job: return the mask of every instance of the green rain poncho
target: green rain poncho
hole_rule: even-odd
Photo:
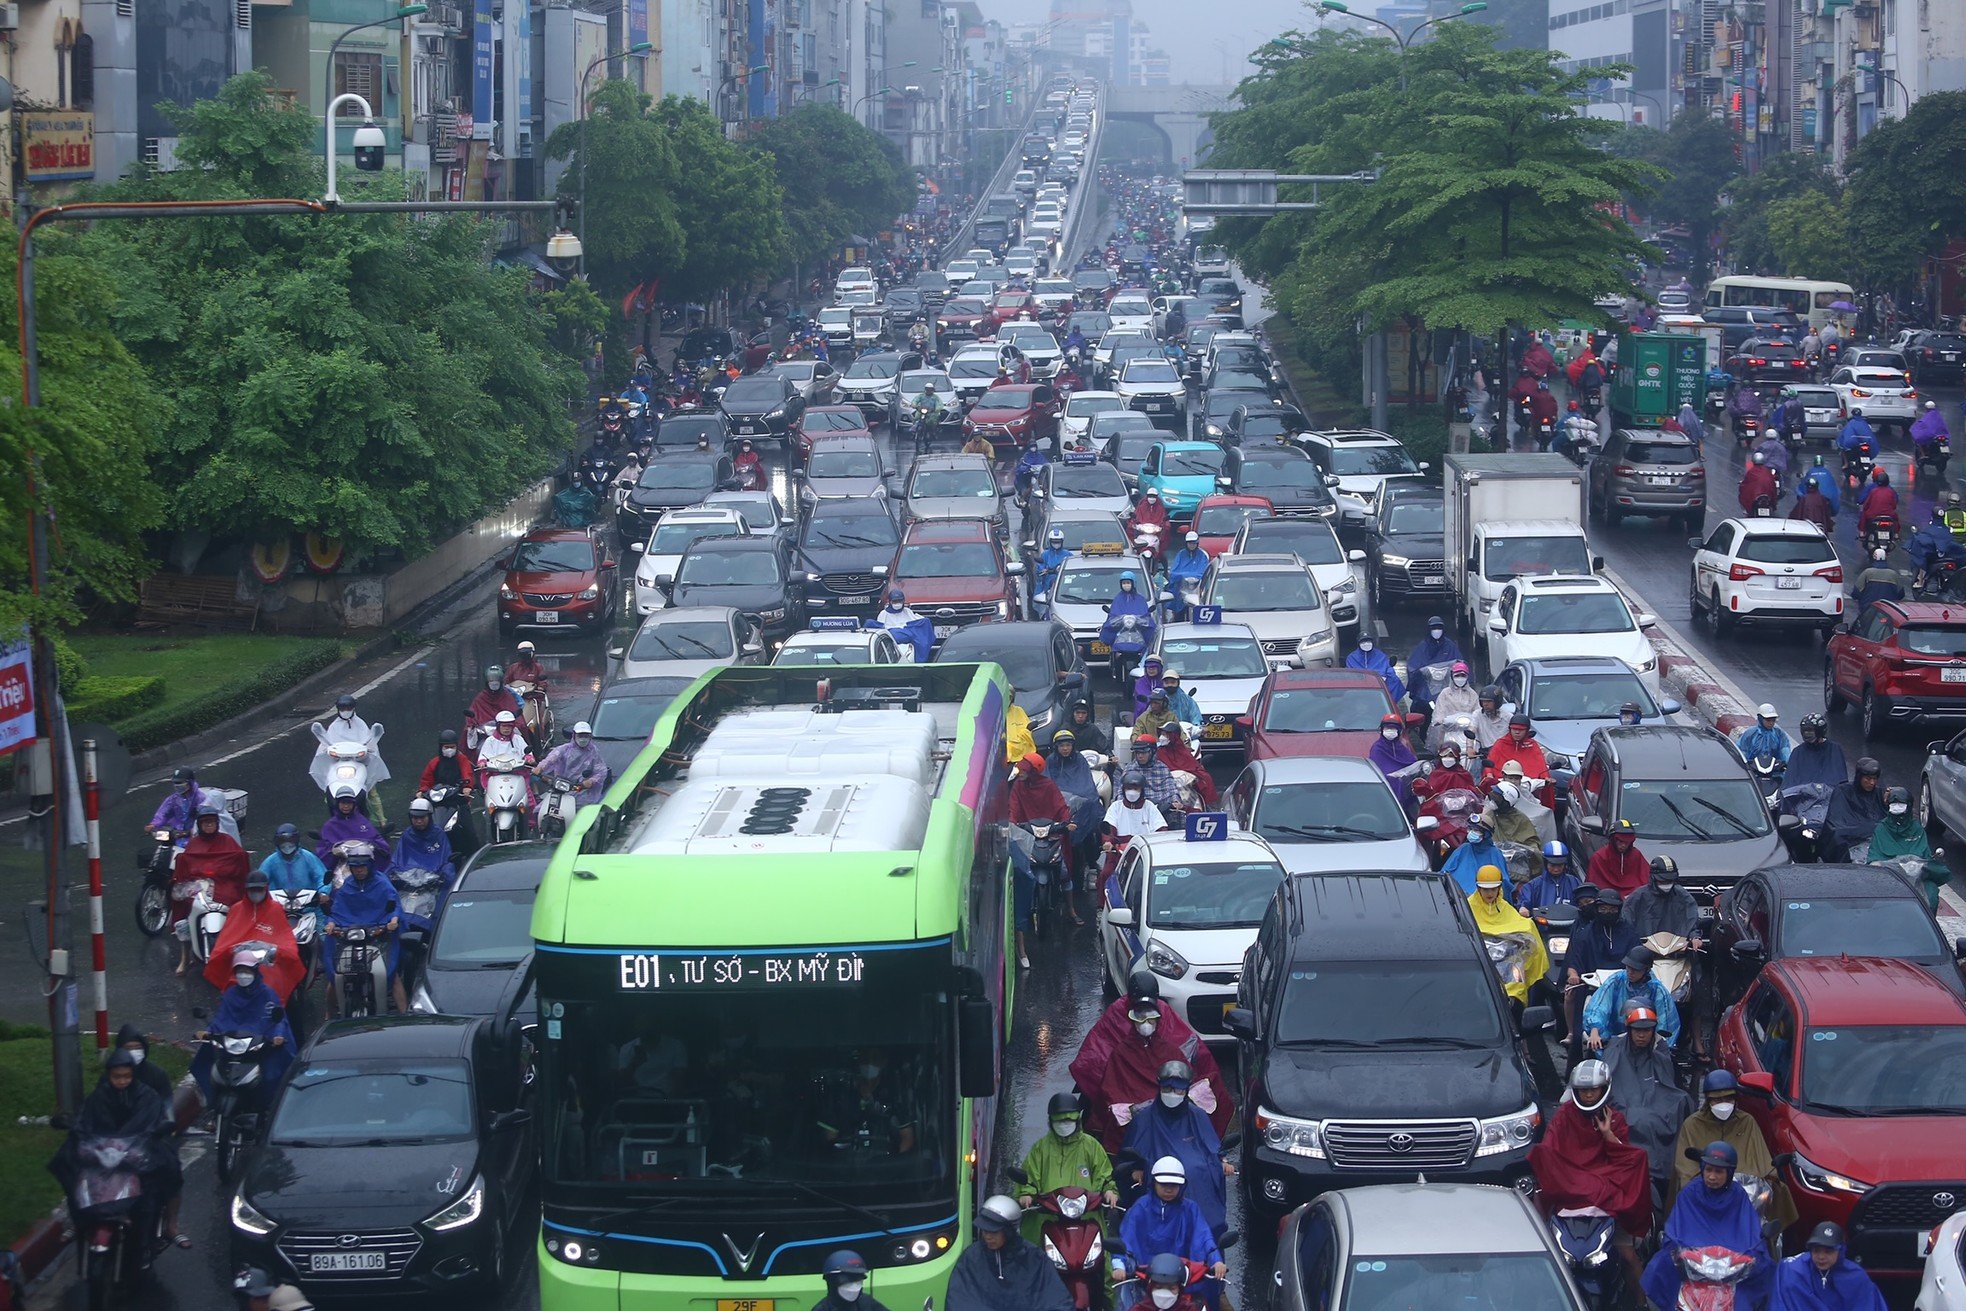
[[[1081,1130],[1066,1139],[1048,1131],[1032,1145],[1023,1163],[1029,1182],[1018,1186],[1019,1196],[1032,1196],[1067,1187],[1083,1187],[1097,1198],[1114,1189],[1111,1159],[1098,1138]],[[1034,1242],[1038,1242],[1042,1225],[1049,1213],[1033,1209],[1023,1218],[1025,1236]]]

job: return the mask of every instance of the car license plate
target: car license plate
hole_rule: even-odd
[[[373,1252],[356,1251],[352,1252],[318,1253],[310,1256],[310,1271],[316,1274],[376,1271],[386,1271],[386,1254],[379,1251]]]
[[[1957,362],[1960,358],[1958,352],[1943,352],[1942,359],[1947,363]]]
[[[932,627],[935,639],[945,639],[958,631],[959,625],[951,624],[937,624]]]
[[[1941,681],[1945,683],[1966,683],[1966,667],[1955,666],[1942,669],[1941,674]]]
[[[746,434],[756,432],[755,425],[748,423],[741,423],[735,426],[738,433]]]
[[[1423,575],[1420,582],[1424,586],[1444,586],[1444,575]]]
[[[1094,641],[1090,644],[1089,653],[1094,656],[1110,656],[1112,652],[1111,644],[1101,641]]]
[[[1228,740],[1233,738],[1234,732],[1234,724],[1225,722],[1204,724],[1202,737],[1206,740]]]
[[[1647,478],[1647,484],[1654,486],[1671,486],[1675,481],[1673,476],[1668,475],[1666,476],[1651,476]]]
[[[537,611],[534,617],[535,622],[544,625],[554,625],[559,623],[560,619],[559,612],[555,611]]]
[[[1778,590],[1799,590],[1802,585],[1802,579],[1798,577],[1778,577],[1775,581]]]

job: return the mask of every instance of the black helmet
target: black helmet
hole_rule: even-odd
[[[1175,1253],[1168,1252],[1155,1255],[1149,1263],[1147,1270],[1147,1282],[1152,1285],[1184,1287],[1188,1281],[1187,1267],[1183,1259]]]
[[[174,786],[181,786],[186,784],[195,783],[195,771],[188,767],[178,767],[173,771],[172,780]]]
[[[828,1255],[823,1263],[822,1274],[829,1284],[857,1279],[865,1281],[869,1268],[861,1255],[850,1249],[842,1249]]]
[[[1489,683],[1480,689],[1478,695],[1478,701],[1483,704],[1494,702],[1498,707],[1502,699],[1502,694],[1498,686]]]
[[[1145,776],[1141,771],[1131,769],[1122,774],[1121,785],[1122,790],[1131,787],[1137,787],[1144,790],[1145,784]]]
[[[1805,742],[1819,742],[1827,736],[1827,719],[1817,712],[1804,715],[1798,726]]]
[[[1134,969],[1128,976],[1128,1000],[1131,1008],[1158,1008],[1161,992],[1156,976],[1148,969],[1143,966]]]
[[[455,729],[445,729],[440,734],[439,742],[440,746],[456,746],[460,737]]]
[[[1077,1118],[1082,1115],[1082,1107],[1076,1094],[1069,1092],[1060,1092],[1052,1095],[1047,1104],[1047,1119]]]
[[[344,693],[338,696],[335,704],[337,711],[345,710],[350,711],[354,710],[356,706],[356,698],[351,694]]]
[[[1884,793],[1884,801],[1887,806],[1898,805],[1910,805],[1910,796],[1908,790],[1901,786],[1893,786],[1886,789]]]
[[[1619,707],[1619,719],[1621,723],[1637,724],[1642,717],[1641,707],[1634,701],[1627,701]]]
[[[1658,856],[1650,860],[1650,874],[1653,882],[1671,885],[1677,882],[1679,873],[1676,863],[1670,856]]]
[[[1074,716],[1083,709],[1089,716],[1093,713],[1093,706],[1089,700],[1079,699],[1071,702],[1070,711]]]
[[[1881,773],[1881,767],[1878,761],[1873,757],[1865,756],[1858,759],[1855,766],[1856,776],[1860,778],[1865,776],[1878,777]]]
[[[264,889],[270,887],[270,878],[264,869],[256,867],[249,870],[246,876],[244,886],[249,890],[256,887]]]

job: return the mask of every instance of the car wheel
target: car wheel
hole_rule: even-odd
[[[1891,702],[1886,698],[1878,695],[1873,688],[1867,686],[1864,691],[1861,704],[1861,729],[1866,742],[1883,736],[1889,728]]]
[[[1844,710],[1848,703],[1836,685],[1833,661],[1826,660],[1824,680],[1824,703],[1826,711],[1832,715]]]
[[[1600,522],[1603,517],[1603,508],[1596,495],[1587,495],[1586,502],[1587,516],[1591,522]]]
[[[1709,596],[1710,618],[1715,636],[1725,636],[1731,633],[1736,625],[1736,617],[1724,607],[1717,586]]]
[[[1918,818],[1931,843],[1935,848],[1947,845],[1946,826],[1936,815],[1932,801],[1930,777],[1922,778],[1918,802]]]
[[[1368,594],[1372,610],[1375,615],[1379,613],[1384,603],[1380,585],[1380,574],[1378,568],[1368,568]]]

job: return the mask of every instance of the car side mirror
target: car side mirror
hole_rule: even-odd
[[[487,1126],[489,1131],[495,1133],[508,1131],[529,1124],[533,1118],[531,1110],[523,1108],[515,1108],[496,1113],[490,1119]]]
[[[1077,670],[1068,670],[1060,671],[1058,680],[1061,687],[1068,690],[1077,690],[1083,687],[1085,682],[1085,673]]]
[[[1733,944],[1731,950],[1733,955],[1740,959],[1747,960],[1759,959],[1763,954],[1763,943],[1757,938],[1744,938]]]
[[[1439,826],[1439,818],[1429,815],[1423,815],[1416,820],[1413,827],[1416,833],[1425,833],[1433,830]]]
[[[1007,575],[1014,577],[1023,575],[1025,571],[1025,564],[1021,561],[1009,561],[1005,566]]]
[[[1954,940],[1953,947],[1955,961],[1962,965],[1966,965],[1966,937]]]
[[[1245,729],[1254,729],[1254,721],[1253,716],[1246,714],[1237,717],[1236,722],[1239,726]]]
[[[1704,539],[1697,536],[1691,536],[1686,539],[1688,547],[1696,552],[1704,549]]]
[[[762,654],[764,649],[761,643],[754,641],[750,641],[743,644],[741,648],[741,653],[748,656],[754,656]]]
[[[1505,635],[1507,632],[1507,624],[1505,620],[1499,619],[1495,619],[1490,621],[1488,626],[1491,633],[1498,635]]]
[[[631,541],[626,548],[632,553],[640,554],[646,551],[646,543],[638,541]]]
[[[1224,1013],[1223,1022],[1225,1028],[1237,1038],[1252,1042],[1256,1040],[1256,1028],[1254,1012],[1244,1007],[1231,1007]]]
[[[1668,698],[1661,701],[1658,705],[1662,715],[1671,715],[1679,713],[1683,708],[1681,703],[1677,700]]]
[[[1591,558],[1591,568],[1593,572],[1601,573],[1605,567],[1605,558],[1601,555],[1593,555]]]
[[[1110,908],[1106,913],[1108,924],[1114,927],[1131,927],[1134,922],[1134,913],[1130,907],[1121,906]]]
[[[624,646],[611,646],[607,649],[607,653],[610,658],[619,660],[625,658],[627,648]]]
[[[1775,1090],[1775,1080],[1773,1074],[1763,1071],[1753,1071],[1739,1075],[1739,1084],[1742,1091],[1761,1097],[1773,1097]]]
[[[1324,485],[1328,488],[1335,488],[1339,486],[1339,479],[1334,475],[1327,474],[1324,478]]]
[[[1519,1031],[1525,1036],[1550,1030],[1556,1026],[1555,1010],[1547,1004],[1525,1008],[1519,1024]]]
[[[1778,815],[1777,822],[1777,829],[1785,832],[1793,831],[1802,827],[1803,822],[1800,816],[1792,814]]]
[[[1579,826],[1583,831],[1597,835],[1604,835],[1607,826],[1602,816],[1586,816],[1579,820]]]
[[[1640,629],[1656,627],[1658,623],[1657,616],[1648,612],[1640,612],[1637,616],[1637,622]]]

